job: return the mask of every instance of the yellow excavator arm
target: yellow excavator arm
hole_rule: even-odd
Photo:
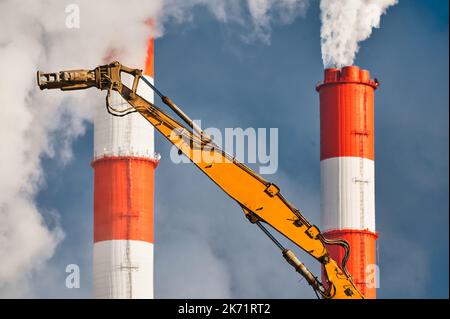
[[[266,181],[246,166],[221,149],[176,105],[167,97],[161,94],[142,74],[142,70],[125,67],[116,61],[110,64],[100,66],[92,70],[77,70],[48,73],[38,72],[37,79],[40,89],[78,90],[93,87],[103,90],[108,90],[106,101],[108,112],[116,116],[123,116],[132,112],[138,112],[178,149],[180,154],[184,154],[205,174],[241,206],[249,221],[256,224],[281,250],[284,258],[305,278],[317,294],[325,298],[349,298],[360,299],[364,297],[354,284],[345,267],[346,259],[342,263],[342,269],[329,254],[325,244],[342,245],[347,252],[346,260],[350,249],[346,241],[340,240],[331,241],[325,238],[317,227],[309,223],[300,212],[285,199],[276,185]],[[264,225],[264,223],[271,226],[321,263],[324,272],[325,282],[321,283],[291,251],[283,247],[271,234]],[[180,123],[154,104],[139,96],[141,86],[150,86],[166,105],[170,107],[187,125]],[[109,104],[111,91],[117,91],[130,106],[119,111]],[[132,84],[125,85],[121,79],[132,77]]]

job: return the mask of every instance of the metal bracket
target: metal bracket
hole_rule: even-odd
[[[317,237],[320,233],[319,229],[315,226],[314,225],[310,227],[305,231],[308,236],[313,239]]]
[[[242,208],[246,217],[251,223],[255,223],[262,220],[262,219],[255,214],[244,207],[242,205]]]
[[[279,187],[274,184],[270,183],[265,190],[266,193],[271,197],[273,197],[277,195],[280,191]]]

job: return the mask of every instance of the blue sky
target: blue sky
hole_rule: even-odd
[[[411,1],[402,0],[382,17],[380,29],[375,29],[370,39],[362,43],[355,64],[367,69],[382,82],[375,101],[376,205],[377,229],[379,233],[378,250],[381,277],[380,298],[448,298],[448,100],[448,1]],[[202,120],[203,127],[275,127],[279,129],[279,169],[277,174],[264,177],[280,186],[286,197],[298,207],[311,222],[320,225],[319,198],[319,100],[314,86],[322,77],[323,68],[320,50],[320,24],[318,2],[313,1],[305,17],[300,17],[290,24],[272,26],[270,45],[257,41],[246,42],[241,39],[249,31],[236,25],[219,23],[205,8],[194,9],[194,18],[191,22],[166,24],[165,36],[155,42],[155,76],[158,87],[180,105],[191,117]],[[156,222],[155,267],[156,297],[227,297],[312,298],[312,292],[285,263],[273,245],[253,226],[246,221],[238,206],[190,164],[175,165],[170,161],[168,142],[156,134],[156,149],[162,156],[156,175]],[[93,188],[90,161],[92,157],[93,137],[92,125],[86,122],[86,134],[74,142],[73,159],[66,165],[60,165],[58,159],[42,158],[47,183],[37,198],[39,207],[45,212],[57,211],[66,236],[45,270],[33,274],[34,288],[33,294],[40,297],[91,297],[92,226]],[[77,263],[81,269],[81,289],[65,289],[65,264]],[[309,258],[302,256],[317,274],[320,270]],[[184,261],[170,269],[165,266],[175,260]]]

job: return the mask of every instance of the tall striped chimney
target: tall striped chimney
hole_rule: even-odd
[[[325,70],[324,79],[316,88],[320,96],[320,138],[321,206],[322,228],[327,239],[344,239],[350,244],[351,250],[347,268],[355,284],[366,298],[376,298],[376,243],[377,235],[375,229],[374,144],[374,93],[379,83],[375,80],[371,80],[369,72],[356,66],[348,66],[341,69],[330,68]],[[332,257],[340,262],[344,256],[344,250],[339,246],[329,244],[328,248]]]
[[[92,165],[94,172],[94,236],[93,259],[93,290],[95,298],[153,298],[153,268],[154,218],[153,214],[154,204],[154,171],[158,163],[154,150],[154,129],[139,113],[133,113],[123,117],[114,117],[107,113],[104,107],[99,107],[94,122],[94,158]],[[153,83],[153,39],[149,39],[146,63],[144,74]],[[111,104],[115,105],[125,102],[118,93],[112,92]],[[144,98],[153,102],[153,92],[149,89],[141,93]]]

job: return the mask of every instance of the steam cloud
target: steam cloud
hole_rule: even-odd
[[[340,67],[353,64],[355,56],[358,51],[360,42],[369,38],[373,28],[379,28],[381,15],[385,13],[388,7],[396,4],[398,0],[321,0],[320,4],[322,25],[321,30],[321,45],[323,62],[325,67]]]
[[[70,29],[66,27],[66,4],[61,1],[1,1],[0,66],[3,75],[0,79],[0,130],[2,139],[0,150],[2,157],[0,167],[0,292],[16,291],[16,286],[20,284],[20,294],[27,295],[27,279],[53,255],[56,247],[65,236],[58,222],[58,212],[48,214],[37,207],[35,197],[45,184],[41,161],[43,157],[57,158],[63,163],[71,159],[71,142],[85,131],[84,122],[92,118],[94,105],[103,105],[102,98],[87,91],[69,95],[50,91],[42,94],[37,87],[35,74],[38,69],[52,71],[85,67],[95,67],[112,48],[120,48],[117,55],[132,66],[144,60],[146,40],[150,34],[149,28],[143,21],[150,16],[156,15],[162,4],[154,1],[117,1],[113,7],[110,1],[77,1],[80,11],[80,28]],[[120,25],[111,21],[121,21]]]
[[[260,40],[267,44],[270,43],[270,36],[271,26],[276,23],[283,24],[289,23],[299,16],[304,15],[309,5],[309,0],[237,0],[233,1],[215,0],[165,0],[162,15],[157,18],[161,28],[165,21],[174,18],[177,22],[193,21],[193,14],[191,9],[197,6],[206,6],[218,21],[225,23],[235,23],[245,28],[248,32],[240,37],[247,42],[254,40]]]

